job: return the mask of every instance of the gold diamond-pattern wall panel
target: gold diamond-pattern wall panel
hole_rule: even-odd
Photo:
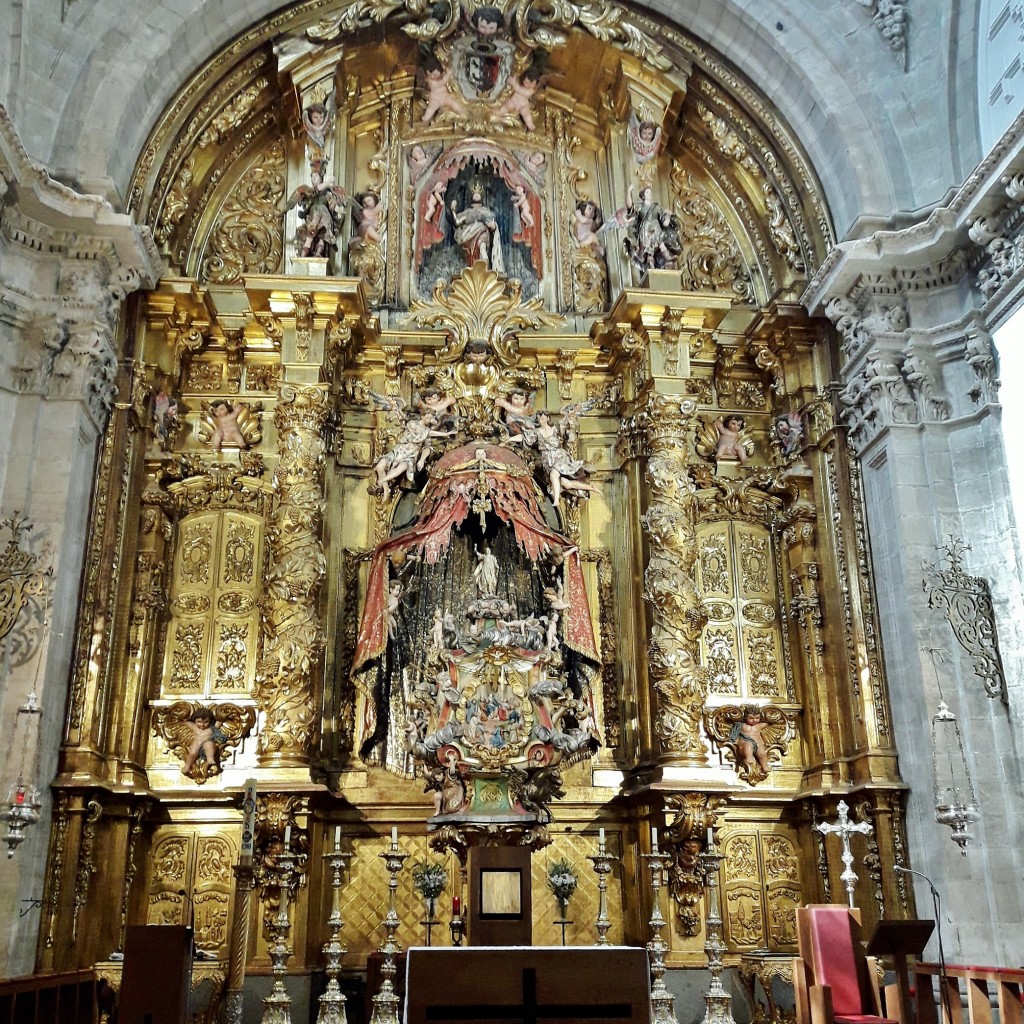
[[[255,668],[258,634],[258,599],[263,558],[263,523],[259,516],[232,511],[211,511],[188,516],[181,524],[174,564],[162,696],[206,698],[244,695],[251,690]]]
[[[390,844],[387,837],[361,839],[354,843],[347,876],[343,882],[341,905],[344,928],[343,937],[353,959],[364,959],[384,942],[386,934],[382,923],[388,906],[388,887],[389,875],[380,856]],[[428,850],[425,837],[401,836],[398,848],[409,855],[398,877],[396,908],[401,922],[396,937],[402,947],[425,944],[425,928],[421,923],[426,917],[426,904],[413,884],[413,868],[422,862],[433,863],[442,860],[448,872],[448,887],[438,901],[438,917],[444,922],[437,927],[446,929],[449,918],[453,885],[458,885],[458,865],[454,858],[443,858]],[[435,929],[433,942],[447,942],[448,938]]]
[[[562,941],[561,927],[555,923],[560,915],[558,902],[547,885],[548,867],[554,861],[565,860],[574,867],[578,885],[568,905],[567,917],[573,922],[565,928],[565,942],[569,945],[593,945],[597,939],[596,923],[599,906],[598,880],[588,856],[597,852],[598,844],[596,835],[574,833],[554,836],[552,845],[533,855],[531,869],[533,913],[533,945],[560,945]],[[622,942],[622,921],[623,913],[621,876],[613,862],[613,870],[608,876],[608,913],[613,923],[607,937],[613,944]],[[608,853],[621,857],[620,835],[609,831],[607,837]]]
[[[697,572],[699,590],[708,620],[701,639],[703,661],[709,670],[711,694],[765,700],[785,698],[786,694],[778,610],[780,606],[770,534],[762,526],[744,522],[716,522],[699,528]]]

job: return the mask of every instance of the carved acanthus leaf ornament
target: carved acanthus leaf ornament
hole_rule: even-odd
[[[242,176],[232,194],[223,206],[201,263],[201,278],[215,284],[227,284],[239,282],[244,274],[273,273],[279,269],[283,252],[283,224],[280,206],[286,189],[285,148],[279,140],[263,152]]]
[[[680,234],[684,247],[679,260],[683,289],[694,291],[727,291],[746,302],[753,296],[750,277],[732,231],[721,212],[710,198],[698,186],[682,165],[677,162],[673,164],[671,176],[673,202],[671,207],[681,223]]]
[[[406,322],[414,322],[423,327],[446,328],[450,331],[448,341],[437,356],[441,362],[454,362],[461,358],[470,341],[485,341],[500,363],[506,366],[515,366],[518,360],[518,330],[561,326],[565,318],[544,311],[542,298],[538,297],[523,301],[520,281],[509,279],[488,268],[483,261],[478,261],[449,282],[439,281],[430,302],[418,300],[412,303]]]
[[[596,0],[577,2],[570,0],[515,0],[501,5],[520,43],[528,49],[552,49],[565,45],[566,37],[558,30],[579,27],[598,40],[617,45],[653,68],[668,70],[672,66],[658,43],[627,17],[625,10],[617,5]],[[445,17],[437,17],[438,6],[428,0],[353,0],[339,15],[322,20],[306,32],[309,39],[319,42],[331,42],[342,36],[401,15],[409,19],[402,29],[406,34],[422,42],[444,39],[453,34],[459,25],[462,8],[468,13],[480,5],[472,0],[444,5]]]

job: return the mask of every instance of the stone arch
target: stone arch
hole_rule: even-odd
[[[847,234],[860,216],[887,217],[894,209],[916,209],[938,198],[944,169],[934,167],[935,148],[929,156],[913,152],[900,141],[915,118],[914,104],[929,91],[950,107],[954,121],[970,120],[966,112],[953,110],[961,91],[950,77],[948,90],[936,90],[934,82],[946,80],[945,57],[962,25],[946,18],[928,41],[920,37],[927,27],[915,24],[910,72],[897,83],[910,100],[895,103],[891,89],[873,93],[857,85],[868,66],[884,75],[891,59],[863,7],[842,4],[816,18],[813,35],[798,4],[768,18],[756,4],[732,0],[688,12],[687,32],[722,55],[776,105],[785,123],[800,126],[800,138],[823,182],[840,236]],[[284,20],[279,3],[263,0],[244,7],[215,0],[181,14],[158,7],[130,38],[118,29],[128,12],[115,5],[91,6],[76,16],[74,38],[67,38],[52,63],[53,76],[71,83],[59,117],[41,119],[34,153],[123,196],[132,165],[159,116],[186,82],[182,68],[200,65],[226,46],[245,48],[258,25]],[[951,139],[956,162],[970,164],[977,154],[976,128]],[[636,7],[673,22],[679,16],[669,1],[659,0]],[[943,56],[943,61],[924,57],[930,50]]]

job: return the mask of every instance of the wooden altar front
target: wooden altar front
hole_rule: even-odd
[[[546,1024],[550,1021],[601,1022],[608,1024],[647,1024],[650,1019],[650,982],[647,952],[644,948],[609,947],[526,947],[410,948],[407,953],[405,1024],[492,1024],[497,1021],[520,1021],[524,1024]]]

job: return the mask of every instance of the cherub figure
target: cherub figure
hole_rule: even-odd
[[[459,115],[465,114],[466,110],[464,103],[449,87],[452,75],[450,70],[446,70],[438,63],[434,62],[426,66],[424,71],[427,96],[426,107],[420,122],[425,125],[429,124],[438,113],[446,110]]]
[[[789,458],[799,450],[804,436],[804,428],[803,419],[799,412],[790,412],[776,418],[775,431],[783,457]]]
[[[220,451],[224,443],[232,444],[243,450],[248,450],[249,445],[241,433],[238,421],[240,414],[246,409],[243,403],[237,402],[232,405],[224,400],[217,400],[210,407],[210,413],[215,425],[215,429],[210,440],[210,444],[214,451]]]
[[[708,733],[715,742],[727,750],[741,778],[753,785],[767,777],[771,770],[772,755],[783,756],[792,735],[792,728],[783,710],[773,705],[739,707],[735,705],[727,705],[708,713],[706,724]]]
[[[206,761],[209,767],[219,770],[217,743],[225,740],[226,736],[216,725],[213,714],[208,708],[200,707],[183,724],[193,736],[180,772],[188,777],[198,759]]]
[[[558,578],[554,587],[544,587],[543,595],[549,609],[547,626],[546,645],[547,650],[552,651],[556,650],[558,645],[558,627],[561,615],[571,607],[570,603],[565,599],[563,579]]]
[[[424,219],[427,223],[431,223],[440,234],[442,230],[442,222],[445,212],[445,198],[446,180],[440,179],[433,185],[427,198],[424,210]]]
[[[650,161],[656,157],[660,149],[662,136],[661,127],[652,120],[642,120],[635,111],[631,111],[627,132],[628,141],[633,152],[636,163],[641,165]]]
[[[417,143],[411,147],[407,155],[407,161],[409,168],[412,182],[418,180],[429,165],[431,159],[422,145]]]
[[[518,115],[528,132],[535,131],[535,125],[531,103],[540,83],[540,73],[536,67],[530,67],[517,79],[511,77],[509,83],[512,93],[496,111],[496,116],[500,117],[513,114]]]
[[[163,382],[153,396],[152,416],[153,420],[153,432],[162,447],[167,448],[179,426],[179,407],[178,402],[168,390],[167,383]]]
[[[188,701],[177,701],[168,706],[155,708],[153,714],[153,732],[165,741],[172,754],[182,762],[181,773],[201,784],[221,771],[220,762],[225,750],[236,746],[250,733],[255,724],[256,714],[254,709],[227,703],[218,703],[208,707]]]
[[[387,596],[385,613],[388,635],[391,640],[398,640],[398,613],[400,609],[403,592],[402,583],[398,580],[393,580],[390,585]]]
[[[527,230],[534,227],[535,221],[525,187],[521,184],[514,185],[512,200],[513,205],[518,212],[522,227]]]
[[[417,404],[421,415],[434,429],[453,430],[457,425],[458,417],[448,411],[455,402],[454,396],[444,395],[437,387],[428,387],[421,392]]]
[[[564,446],[574,440],[580,413],[589,410],[591,403],[563,407],[561,423],[555,426],[546,410],[539,410],[536,415],[537,425],[523,433],[528,444],[535,445],[540,455],[542,464],[548,476],[548,489],[553,503],[558,505],[564,490],[577,493],[596,491],[596,487],[587,481],[583,460],[573,459]]]
[[[604,221],[600,210],[590,199],[583,199],[578,202],[574,211],[574,227],[576,240],[580,249],[590,249],[596,256],[603,256],[605,251],[598,233]]]
[[[323,167],[327,162],[326,145],[327,136],[330,131],[333,112],[333,95],[326,103],[314,102],[302,110],[302,122],[307,138],[306,146],[307,157],[312,165],[316,161]]]
[[[509,433],[509,441],[522,441],[525,430],[536,427],[536,421],[532,412],[528,394],[523,388],[514,388],[506,398],[500,396],[495,399],[495,406],[504,411],[504,421]]]
[[[760,711],[754,707],[749,707],[744,710],[744,717],[734,724],[730,732],[729,739],[736,744],[736,752],[741,762],[749,769],[756,763],[766,775],[770,769],[767,750],[761,735],[769,726],[762,719]]]
[[[355,199],[358,204],[354,216],[356,224],[356,232],[358,239],[364,242],[379,244],[382,240],[381,233],[381,219],[383,211],[380,205],[380,195],[371,189],[356,195]]]
[[[405,404],[401,399],[393,399],[371,392],[371,396],[377,405],[387,409],[390,418],[403,424],[399,437],[392,448],[379,458],[374,467],[377,488],[385,500],[390,496],[390,483],[404,475],[410,485],[413,481],[416,473],[423,469],[432,452],[431,439],[437,437],[451,437],[455,431],[436,429],[433,425],[433,412],[428,409],[407,415]]]
[[[753,444],[748,437],[744,437],[745,421],[744,417],[736,414],[725,416],[719,416],[713,423],[719,437],[714,452],[715,461],[737,459],[741,465],[746,465],[750,456],[753,452]]]

